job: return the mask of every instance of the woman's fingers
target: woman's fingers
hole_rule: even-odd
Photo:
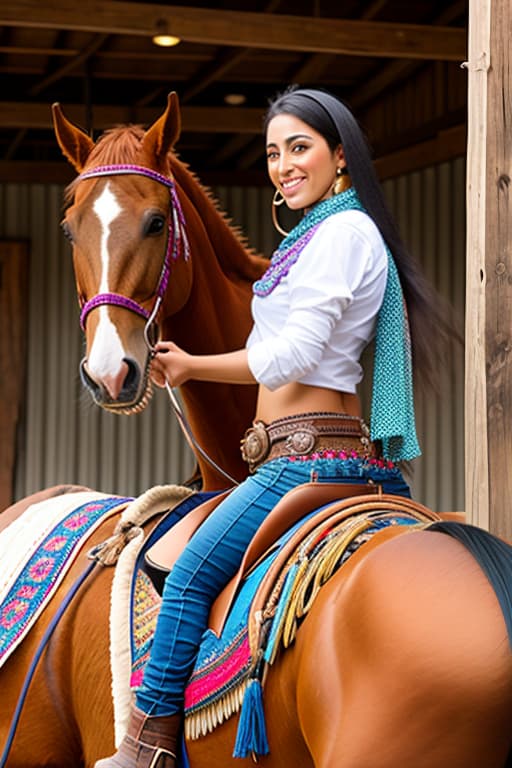
[[[175,344],[171,342],[159,342],[155,347],[155,353],[151,365],[151,376],[156,385],[164,387],[167,381],[171,386],[179,386],[188,379],[187,368],[186,364],[189,357],[184,351]]]

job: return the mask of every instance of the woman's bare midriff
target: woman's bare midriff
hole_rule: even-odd
[[[274,420],[288,416],[316,412],[329,412],[361,416],[360,398],[355,394],[341,392],[329,389],[296,383],[286,384],[273,392],[260,384],[259,390],[256,414],[256,420],[260,420],[268,424]]]

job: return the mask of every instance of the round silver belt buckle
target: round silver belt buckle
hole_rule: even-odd
[[[316,429],[312,426],[302,428],[294,432],[287,437],[285,443],[286,451],[292,454],[303,455],[310,453],[315,447],[318,434]]]

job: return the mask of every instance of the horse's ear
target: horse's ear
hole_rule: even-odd
[[[173,147],[180,134],[181,128],[181,118],[178,97],[176,92],[171,92],[168,96],[167,108],[163,114],[147,131],[144,136],[143,143],[143,148],[147,151],[151,153],[157,158],[163,160],[167,154]]]
[[[92,139],[83,131],[72,123],[64,116],[59,103],[54,103],[52,106],[53,128],[59,145],[64,155],[80,174],[90,153],[94,146]]]

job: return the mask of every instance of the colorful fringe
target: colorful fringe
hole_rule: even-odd
[[[249,645],[247,630],[243,630],[238,640],[231,645],[231,653],[239,640],[244,649],[243,666],[234,664],[230,652],[225,651],[223,656],[210,655],[208,662],[197,666],[186,694],[185,736],[189,739],[196,739],[208,733],[235,713],[241,712],[233,757],[243,757],[267,754],[268,749],[263,700],[263,683],[266,671],[274,662],[280,650],[288,647],[294,640],[298,626],[310,610],[321,587],[358,548],[376,532],[392,525],[418,526],[425,524],[411,514],[372,512],[346,519],[333,526],[332,521],[326,520],[305,539],[289,558],[283,570],[276,574],[275,584],[264,610],[256,617],[251,606],[250,626],[257,624],[260,630],[248,636],[256,638],[256,642]],[[249,577],[259,585],[264,575],[271,567],[277,554],[275,550],[266,561],[261,562]],[[280,543],[282,548],[297,529],[293,528]],[[229,663],[237,670],[232,679],[226,670]],[[252,594],[252,606],[256,602],[257,592]],[[247,594],[240,597],[247,600]]]

